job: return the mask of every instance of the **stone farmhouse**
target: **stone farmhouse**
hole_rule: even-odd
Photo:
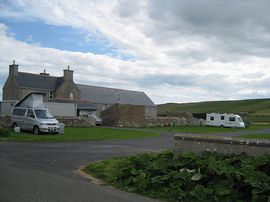
[[[122,105],[139,106],[144,107],[144,116],[147,118],[156,117],[157,113],[157,107],[149,97],[143,92],[119,89],[95,86],[80,84],[75,83],[73,79],[73,72],[69,67],[63,70],[63,76],[58,77],[50,76],[44,69],[44,72],[39,74],[35,74],[24,72],[19,72],[19,66],[13,60],[13,64],[9,65],[9,75],[3,87],[3,101],[14,100],[19,100],[29,93],[32,92],[41,92],[45,93],[44,101],[54,103],[75,103],[77,107],[77,115],[84,115],[90,112],[97,112],[98,114],[102,111],[109,108],[115,104]]]

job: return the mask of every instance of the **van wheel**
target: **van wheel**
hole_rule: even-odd
[[[39,135],[39,127],[38,126],[34,126],[33,130],[33,134],[37,135],[38,133]]]
[[[13,122],[12,129],[13,129],[18,126],[16,122],[14,124]]]
[[[224,128],[224,126],[222,125],[220,125],[220,128]]]

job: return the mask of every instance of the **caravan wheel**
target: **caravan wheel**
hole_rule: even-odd
[[[220,128],[224,128],[224,125],[220,125]]]

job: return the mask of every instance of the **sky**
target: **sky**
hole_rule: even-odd
[[[8,75],[8,66],[14,59],[19,66],[19,72],[41,73],[44,69],[53,76],[63,76],[63,70],[69,65],[74,72],[74,79],[76,83],[116,88],[143,91],[157,104],[172,102],[181,103],[220,100],[230,100],[264,98],[270,98],[270,1],[266,0],[254,1],[250,0],[226,1],[207,0],[201,1],[177,0],[74,0],[70,1],[52,0],[0,0],[0,88],[2,88]]]

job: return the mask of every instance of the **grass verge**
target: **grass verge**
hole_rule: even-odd
[[[63,134],[51,135],[46,134],[42,135],[32,135],[34,134],[24,132],[20,133],[16,133],[12,132],[10,136],[6,137],[0,137],[0,141],[8,141],[31,142],[49,142],[72,141],[93,141],[112,140],[127,139],[142,138],[159,136],[160,135],[152,132],[145,132],[120,129],[102,128],[94,127],[90,127],[92,128],[65,128],[65,133]]]
[[[270,128],[270,125],[252,125],[246,128],[222,128],[216,127],[198,126],[187,126],[169,127],[161,127],[143,128],[147,130],[152,130],[172,132],[180,132],[199,133],[222,133],[231,132],[248,131],[257,130],[266,128]]]
[[[243,135],[237,137],[243,138],[258,139],[270,139],[270,134],[249,134],[247,135]]]
[[[270,155],[265,155],[258,157],[252,157],[244,154],[236,155],[222,155],[215,153],[205,152],[198,156],[191,153],[185,153],[178,159],[174,159],[172,151],[158,154],[145,154],[122,158],[116,158],[109,160],[96,162],[85,167],[84,171],[97,178],[99,178],[111,185],[124,190],[139,193],[151,197],[160,199],[166,201],[268,201],[270,196],[270,166]]]

